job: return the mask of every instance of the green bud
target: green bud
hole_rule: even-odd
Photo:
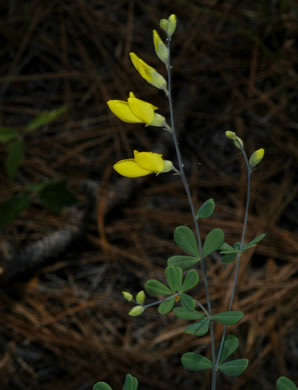
[[[143,306],[139,305],[140,306],[135,306],[130,310],[128,314],[131,316],[137,316],[141,315],[144,311],[145,310]]]
[[[126,301],[131,302],[133,299],[133,295],[130,293],[126,291],[122,291],[122,294],[125,300],[128,300]]]
[[[169,39],[171,38],[174,33],[176,29],[177,21],[176,15],[175,14],[171,14],[168,19],[161,19],[160,22],[160,26],[166,33]]]
[[[234,140],[236,137],[236,133],[231,131],[226,131],[225,134],[227,138]]]
[[[168,19],[169,25],[168,23],[167,31],[168,37],[171,38],[176,29],[177,21],[176,15],[175,14],[171,14]]]
[[[161,19],[160,22],[160,27],[167,33],[169,22],[167,19]]]
[[[236,136],[233,141],[233,142],[235,146],[236,147],[241,150],[243,150],[244,146],[243,141],[237,136]]]
[[[153,30],[153,41],[156,54],[162,62],[163,61],[167,66],[168,64],[169,51],[168,48],[162,40],[156,30]]]
[[[249,160],[249,164],[252,169],[254,167],[262,161],[264,154],[264,149],[262,148],[260,149],[259,149],[252,154]]]
[[[146,296],[143,290],[139,292],[138,292],[136,296],[136,302],[141,305],[144,303]]]

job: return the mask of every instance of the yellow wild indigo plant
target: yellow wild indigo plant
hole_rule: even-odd
[[[157,280],[150,280],[146,282],[145,289],[148,294],[153,295],[164,296],[164,298],[145,304],[146,296],[143,290],[134,295],[126,291],[122,292],[124,299],[135,304],[128,314],[132,316],[139,316],[149,307],[158,306],[158,311],[162,316],[172,311],[176,317],[190,322],[185,328],[184,332],[199,337],[209,333],[211,342],[211,360],[204,356],[193,351],[185,352],[180,359],[184,368],[191,371],[211,371],[211,390],[216,390],[217,384],[217,375],[219,371],[228,376],[239,376],[245,371],[248,365],[248,360],[244,358],[238,359],[231,359],[231,355],[236,351],[239,345],[238,337],[231,335],[227,335],[227,327],[235,324],[242,319],[244,313],[237,311],[232,311],[242,253],[254,246],[264,238],[265,234],[261,234],[250,242],[245,242],[250,197],[251,175],[255,166],[260,163],[264,155],[264,149],[256,150],[248,159],[243,142],[234,131],[226,131],[226,137],[232,140],[236,148],[241,151],[247,170],[247,195],[244,219],[240,242],[230,244],[226,242],[223,230],[219,228],[212,229],[203,240],[201,236],[199,222],[212,216],[215,208],[215,204],[212,198],[204,201],[197,211],[194,207],[177,139],[173,112],[171,66],[171,40],[176,28],[177,21],[176,16],[172,14],[168,19],[162,19],[159,24],[166,34],[166,45],[157,31],[153,29],[153,46],[158,57],[165,65],[167,76],[167,80],[152,67],[145,62],[134,53],[129,53],[133,65],[143,79],[155,87],[164,90],[168,99],[170,115],[170,125],[167,124],[165,117],[155,112],[157,108],[152,104],[139,99],[131,92],[127,101],[117,100],[109,100],[107,103],[111,111],[123,122],[161,127],[168,131],[175,147],[178,164],[177,170],[171,161],[164,160],[162,155],[154,152],[139,152],[135,149],[133,158],[124,159],[115,163],[113,167],[120,175],[131,178],[146,176],[153,173],[158,174],[172,171],[180,177],[184,186],[192,217],[194,230],[184,225],[177,227],[174,232],[174,240],[178,247],[184,251],[185,255],[175,255],[168,257],[164,283]],[[232,291],[226,312],[220,313],[213,313],[208,281],[205,263],[213,252],[220,252],[222,264],[234,262],[235,266],[234,276],[232,282]],[[206,297],[207,304],[205,306],[188,292],[200,282],[199,272],[194,268],[200,266]],[[128,373],[122,390],[136,390],[138,386],[138,380]],[[220,343],[216,345],[214,334],[214,326],[220,322],[224,327]],[[288,386],[291,381],[282,376],[277,382],[278,390],[293,389]],[[104,382],[98,382],[92,390],[111,390],[110,386]]]

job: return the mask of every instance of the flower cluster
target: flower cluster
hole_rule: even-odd
[[[127,123],[141,123],[147,126],[161,127],[171,132],[171,128],[167,123],[165,117],[155,112],[159,108],[152,104],[135,97],[134,93],[130,92],[127,101],[121,100],[110,100],[106,103],[114,115],[115,115],[121,120]],[[116,163],[113,167],[120,175],[131,178],[135,178],[145,176],[155,172],[156,175],[168,172],[172,170],[179,173],[171,161],[163,159],[161,154],[150,152],[139,152],[134,150],[134,158],[124,159]],[[158,73],[156,69],[149,65],[135,54],[132,51],[129,55],[133,65],[142,78],[155,87],[163,90],[168,96],[167,81],[162,75]],[[167,67],[168,63],[169,52],[168,48],[162,40],[156,30],[153,30],[153,42],[156,54]],[[162,18],[161,27],[167,34],[169,40],[176,28],[176,16],[172,15],[167,20]]]

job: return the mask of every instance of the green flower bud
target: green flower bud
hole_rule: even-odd
[[[259,149],[252,154],[249,160],[249,164],[252,169],[254,167],[262,161],[264,154],[264,149],[262,148],[260,149]]]
[[[136,302],[141,305],[144,303],[146,296],[143,290],[139,292],[138,292],[136,296]]]
[[[122,294],[125,300],[128,300],[126,301],[131,302],[133,299],[133,295],[130,293],[126,291],[122,291]]]
[[[236,133],[231,131],[226,131],[225,134],[227,138],[234,140],[236,137]]]
[[[145,310],[143,306],[139,305],[140,306],[135,306],[130,310],[128,314],[131,316],[137,316],[141,315],[144,311]]]
[[[233,142],[235,146],[236,147],[241,150],[243,150],[244,146],[243,142],[237,135],[234,140],[233,141]]]
[[[161,19],[160,22],[160,26],[167,34],[168,24],[169,26],[169,21],[166,19]]]
[[[160,26],[166,33],[169,39],[171,38],[176,29],[177,21],[176,15],[175,14],[171,14],[168,19],[161,19],[160,22]]]
[[[153,30],[153,41],[156,54],[162,62],[163,61],[167,66],[168,64],[169,51],[168,48],[162,40],[156,30]]]
[[[177,19],[175,14],[171,14],[168,19],[169,24],[168,25],[167,29],[167,33],[170,39],[174,32],[175,32],[177,23]]]

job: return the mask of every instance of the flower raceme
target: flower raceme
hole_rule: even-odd
[[[131,178],[135,178],[145,176],[154,173],[157,175],[161,173],[165,173],[173,170],[177,173],[177,169],[173,165],[171,161],[163,159],[161,154],[150,152],[139,152],[136,150],[134,150],[134,158],[121,160],[114,164],[113,168],[121,175],[127,177]]]
[[[109,100],[107,103],[111,111],[120,119],[125,122],[130,123],[142,123],[146,125],[154,126],[159,127],[169,127],[166,123],[165,117],[155,112],[158,108],[150,103],[144,101],[140,99],[136,98],[132,91],[129,95],[127,101],[117,100]]]
[[[167,83],[167,82],[165,78],[157,72],[155,68],[152,67],[145,62],[140,58],[133,52],[130,53],[130,58],[133,65],[137,71],[141,76],[143,78],[149,83],[155,87],[164,90],[164,91],[168,96]]]

